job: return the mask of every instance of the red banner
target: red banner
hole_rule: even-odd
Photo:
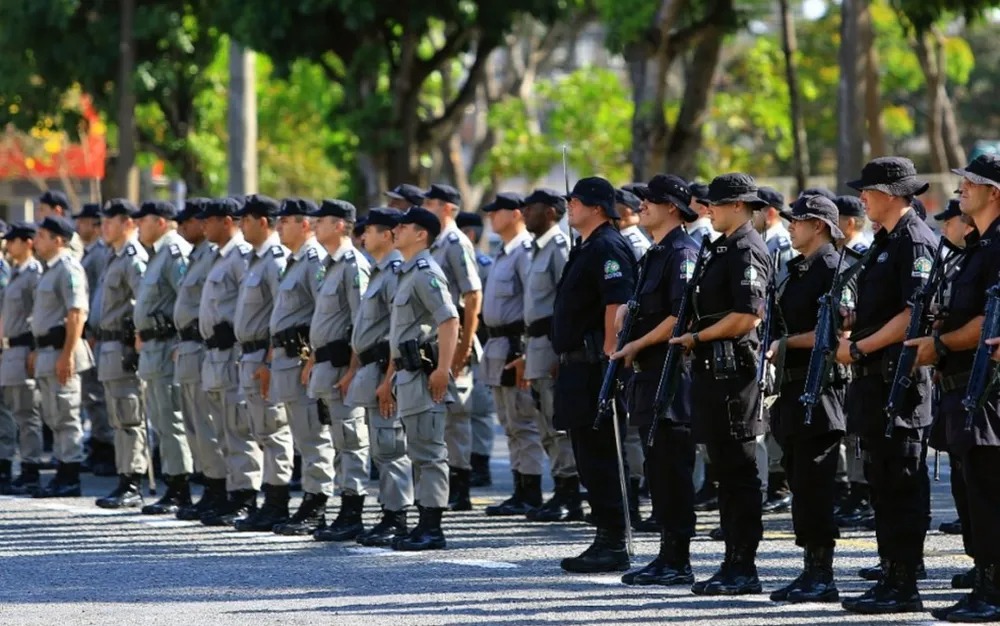
[[[71,143],[66,132],[38,127],[25,134],[9,125],[0,136],[0,179],[13,179],[36,178],[47,179],[67,177],[71,179],[102,179],[105,175],[105,163],[107,155],[106,130],[89,97],[81,96],[80,103],[83,120],[80,143]]]

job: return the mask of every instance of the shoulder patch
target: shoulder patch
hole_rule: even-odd
[[[694,272],[695,268],[695,262],[691,260],[684,260],[680,265],[680,278],[685,281],[690,281],[693,277]]]
[[[567,241],[565,236],[561,233],[557,233],[553,239],[557,245],[561,246],[566,245]]]
[[[307,251],[306,258],[309,260],[317,260],[319,257],[318,251],[314,248],[309,248]]]
[[[460,240],[458,233],[454,232],[450,232],[447,236],[447,241],[451,243],[458,243]]]
[[[431,274],[429,281],[430,286],[435,289],[439,289],[441,285],[439,280],[438,279],[435,275]]]
[[[169,249],[170,254],[174,258],[178,258],[182,256],[182,252],[178,244],[170,244]]]
[[[397,271],[398,269],[402,264],[402,262],[398,260],[395,260],[390,262],[390,267],[393,271]]]
[[[857,243],[851,246],[851,250],[858,253],[863,254],[867,251],[868,247],[865,243]]]
[[[125,249],[125,253],[129,256],[134,256],[137,254],[137,250],[133,243],[127,243]]]
[[[273,257],[280,258],[284,256],[284,249],[280,246],[276,245],[272,246],[270,250]]]
[[[647,242],[643,237],[638,234],[633,232],[628,234],[627,236],[630,242],[634,245],[640,245]]]
[[[245,242],[237,244],[237,248],[242,256],[245,256],[252,252],[253,249],[251,245]]]
[[[741,280],[741,285],[754,285],[758,284],[760,276],[756,269],[752,266],[747,266],[744,272],[744,277],[742,281]]]
[[[481,265],[485,267],[490,266],[494,261],[487,255],[483,253],[479,253],[477,256],[477,262]],[[530,249],[530,242],[526,244],[526,248]]]
[[[354,251],[350,250],[345,253],[343,259],[347,261],[351,261],[355,260],[355,256]]]
[[[623,277],[620,263],[612,259],[605,262],[604,267],[604,279],[609,280]]]
[[[419,269],[426,269],[430,268],[430,266],[429,262],[425,259],[421,258],[416,261],[416,267]]]
[[[930,258],[922,256],[915,259],[913,266],[912,277],[915,277],[925,279],[929,278],[933,264]]]
[[[783,236],[778,237],[777,245],[779,250],[784,251],[791,249],[791,242],[787,237]]]

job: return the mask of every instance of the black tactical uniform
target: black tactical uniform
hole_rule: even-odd
[[[551,339],[553,348],[559,357],[559,369],[555,387],[554,428],[569,431],[581,482],[588,489],[593,519],[598,530],[594,545],[578,559],[565,559],[561,566],[572,571],[613,571],[627,569],[629,564],[624,544],[624,519],[622,495],[618,478],[617,453],[611,420],[606,420],[600,430],[593,430],[606,357],[603,353],[606,307],[626,303],[632,294],[635,277],[635,263],[631,247],[610,222],[605,222],[572,249],[558,286],[554,307]],[[578,181],[571,195],[578,197],[585,206],[601,206],[611,219],[618,218],[614,208],[614,188],[604,179],[591,178]],[[589,558],[597,554],[608,556],[607,560]]]

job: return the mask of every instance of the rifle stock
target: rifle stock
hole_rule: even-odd
[[[992,390],[996,386],[999,364],[991,359],[993,348],[986,344],[986,340],[1000,335],[1000,282],[989,288],[987,292],[987,300],[984,319],[977,348],[974,357],[970,378],[962,404],[966,411],[965,430],[972,431],[974,415],[983,408]]]
[[[846,246],[841,252],[833,282],[830,291],[820,297],[814,344],[810,356],[804,390],[799,400],[805,408],[804,426],[812,425],[812,413],[819,399],[833,363],[836,347],[838,325],[836,321],[840,296],[851,276],[842,277],[841,270],[847,251]]]

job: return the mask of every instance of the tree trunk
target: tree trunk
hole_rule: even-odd
[[[118,132],[118,156],[115,169],[115,194],[138,203],[139,195],[138,173],[135,166],[136,150],[136,130],[135,111],[136,101],[133,84],[135,67],[134,19],[135,11],[135,0],[121,0],[120,5],[121,15],[119,48],[120,52],[118,85],[119,95],[117,116]]]
[[[794,145],[794,167],[798,193],[807,188],[810,168],[807,138],[799,94],[796,60],[797,43],[793,16],[789,9],[788,0],[779,0],[780,11],[782,18],[782,33],[787,85],[789,90],[791,119]]]
[[[869,159],[888,155],[888,150],[881,119],[881,97],[878,54],[874,39],[874,30],[870,12],[867,5],[863,9],[861,39],[863,52],[865,59],[865,113],[869,151]]]
[[[843,0],[841,7],[841,44],[839,54],[840,74],[838,88],[838,151],[837,187],[839,193],[851,193],[845,182],[858,176],[864,164],[864,142],[863,89],[859,88],[865,60],[861,54],[859,32],[860,27],[859,18],[862,8],[868,0]]]
[[[947,164],[949,169],[963,167],[966,163],[965,153],[962,146],[961,136],[953,104],[947,92],[946,84],[947,76],[945,69],[947,65],[943,36],[936,27],[931,30],[934,37],[935,47],[939,60],[938,66],[941,73],[941,79],[939,83],[939,101],[942,112],[942,139],[947,157]]]
[[[229,140],[228,161],[228,194],[241,196],[256,192],[258,188],[257,173],[257,107],[255,79],[255,53],[238,44],[235,40],[231,40],[229,54],[229,66],[230,78],[227,123]]]
[[[934,173],[938,173],[947,171],[948,158],[944,142],[942,129],[943,113],[942,102],[943,91],[942,87],[943,74],[939,56],[934,46],[928,44],[929,33],[917,31],[914,46],[917,57],[925,77],[928,103],[926,132],[930,149],[930,158],[931,168]]]
[[[691,62],[686,74],[684,94],[677,120],[672,130],[669,147],[665,156],[667,169],[682,176],[693,176],[696,166],[695,157],[702,144],[702,129],[712,96],[716,73],[721,55],[724,33],[721,26],[713,26],[708,29],[691,54]]]

